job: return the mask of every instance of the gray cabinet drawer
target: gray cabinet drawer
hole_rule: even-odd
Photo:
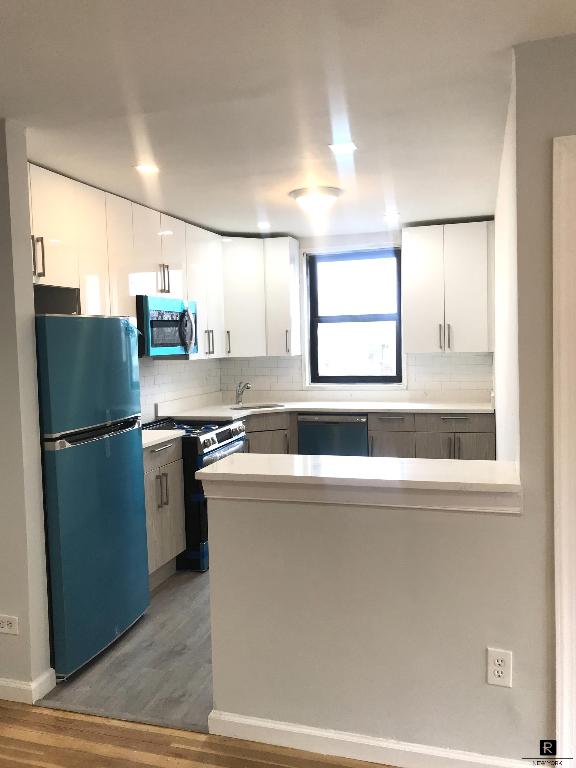
[[[173,440],[168,440],[161,444],[144,449],[144,473],[153,471],[162,466],[178,460],[182,457],[181,438],[179,437]]]
[[[495,432],[495,419],[494,414],[462,414],[416,414],[415,419],[415,430],[421,432],[473,432],[484,433]]]
[[[288,429],[290,424],[290,413],[269,413],[267,414],[260,414],[250,415],[242,417],[245,427],[247,433],[284,429]]]
[[[369,432],[369,456],[379,457],[415,458],[415,432],[388,431],[378,430],[379,431]]]
[[[411,413],[400,414],[384,413],[370,413],[368,416],[368,427],[369,431],[377,431],[381,430],[390,431],[414,431],[415,427],[415,416]]]

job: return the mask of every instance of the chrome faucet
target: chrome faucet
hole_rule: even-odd
[[[248,382],[242,382],[240,381],[236,388],[236,405],[242,405],[242,399],[244,391],[251,389],[251,384]]]

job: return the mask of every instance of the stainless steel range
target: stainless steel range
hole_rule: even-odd
[[[245,429],[243,421],[237,421],[227,424],[202,424],[177,421],[173,419],[162,419],[143,425],[142,429],[177,429],[184,430],[185,434],[182,438],[182,450],[184,481],[186,536],[186,550],[177,557],[177,568],[204,572],[209,569],[209,560],[207,502],[200,482],[195,477],[196,471],[236,452],[244,452],[246,444]]]

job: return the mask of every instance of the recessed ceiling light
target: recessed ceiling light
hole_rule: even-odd
[[[335,203],[342,193],[341,189],[334,187],[326,187],[322,186],[292,190],[289,194],[307,214],[313,217],[325,216]]]
[[[348,142],[342,142],[330,144],[329,147],[335,156],[340,156],[351,155],[358,149],[354,142],[350,141]]]
[[[261,231],[269,231],[271,227],[271,226],[270,222],[266,221],[258,221],[257,224],[257,228]]]
[[[385,213],[383,219],[384,217],[384,223],[389,227],[397,227],[400,222],[400,215],[398,211],[394,210],[390,210]]]
[[[143,175],[154,175],[159,173],[159,169],[157,165],[150,163],[138,163],[135,167],[137,171]]]
[[[173,235],[173,231],[171,230],[162,230],[158,232],[158,235],[162,237],[163,236],[169,236]]]
[[[234,238],[227,236],[223,236],[221,239],[223,243],[227,243],[232,242],[232,239]]]

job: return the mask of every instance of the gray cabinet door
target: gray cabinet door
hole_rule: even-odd
[[[491,433],[456,433],[455,438],[455,458],[466,460],[495,460],[496,456],[495,434]]]
[[[388,457],[411,458],[415,458],[415,436],[413,432],[392,431],[390,432],[380,430],[369,433],[369,455],[377,457]]]
[[[152,573],[183,551],[186,545],[183,481],[183,464],[182,459],[159,467],[156,471],[145,473],[145,499],[148,546],[148,563],[149,573]]]
[[[442,432],[415,432],[415,458],[446,459],[454,458],[454,434]]]
[[[252,432],[247,435],[247,443],[246,452],[258,454],[286,454],[290,453],[289,436],[288,430],[283,429],[281,430],[273,430],[258,432]]]

